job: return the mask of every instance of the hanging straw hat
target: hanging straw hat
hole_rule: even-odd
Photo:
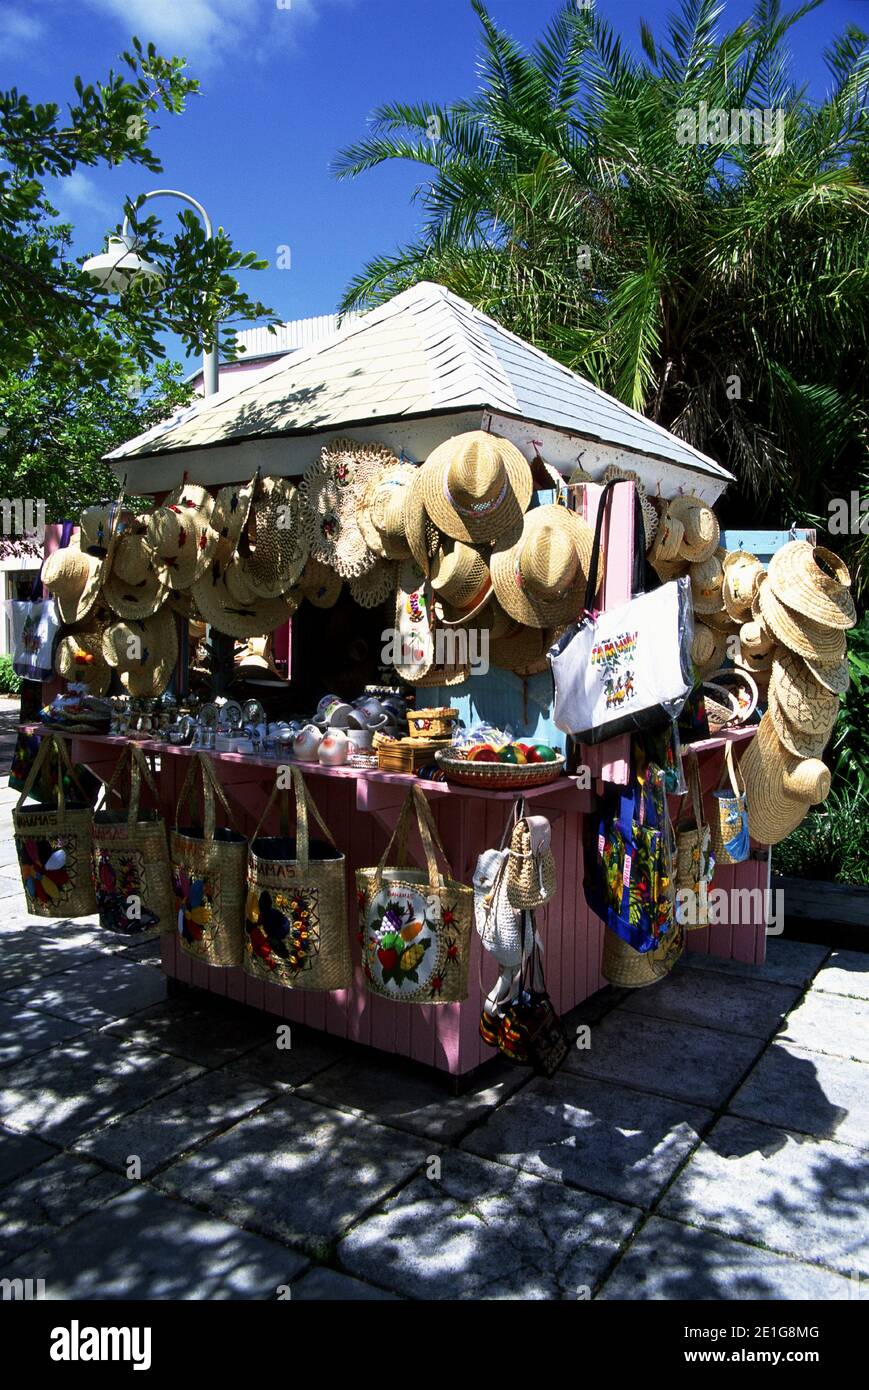
[[[502,637],[489,642],[489,664],[509,671],[523,678],[544,672],[549,668],[549,650],[564,630],[564,625],[548,629],[534,628],[515,623],[510,631]]]
[[[756,557],[747,552],[741,551],[727,552],[723,561],[723,602],[729,613],[735,620],[743,622],[750,616],[753,599],[765,568]]]
[[[362,493],[357,510],[358,525],[367,545],[377,558],[394,560],[409,558],[411,553],[405,529],[404,511],[407,494],[419,470],[414,464],[396,462],[384,467],[370,479]]]
[[[827,690],[837,695],[845,694],[850,686],[850,674],[848,661],[846,657],[836,662],[828,663],[804,657],[805,664],[817,681]]]
[[[246,530],[252,505],[257,478],[245,484],[230,484],[220,489],[215,497],[210,519],[210,525],[220,541],[226,542],[230,552],[236,549],[242,536]]]
[[[304,529],[304,516],[301,498],[296,485],[284,477],[261,477],[256,481],[246,526],[240,538],[237,553],[246,579],[257,598],[277,599],[295,584],[301,575],[309,555],[309,541]]]
[[[433,561],[431,571],[431,588],[438,602],[436,609],[437,616],[446,626],[466,626],[486,607],[493,594],[492,578],[486,560],[478,549],[457,541],[439,550]]]
[[[118,621],[103,632],[102,647],[103,655],[108,665],[117,669],[124,688],[133,696],[158,696],[163,693],[174,671],[178,656],[177,630],[174,615],[165,606],[160,612],[148,618]]]
[[[743,623],[739,630],[740,645],[743,655],[747,653],[755,657],[761,658],[772,652],[775,645],[775,639],[760,619],[752,619]]]
[[[748,671],[756,678],[766,678],[762,683],[766,684],[771,673],[775,650],[787,650],[775,646],[761,656],[745,650],[740,644],[736,659],[736,663]]]
[[[156,613],[166,600],[171,591],[164,581],[165,570],[155,568],[153,556],[142,526],[135,524],[120,536],[113,550],[104,585],[105,603],[121,618],[144,618]]]
[[[713,509],[694,494],[686,494],[671,499],[667,507],[670,516],[681,521],[684,529],[680,550],[682,557],[694,563],[702,562],[714,554],[719,544],[720,534],[719,525]]]
[[[325,609],[333,607],[339,598],[343,582],[340,576],[327,565],[310,556],[293,592],[299,601],[305,599],[315,607]]]
[[[77,536],[68,546],[53,551],[44,561],[41,576],[42,582],[56,598],[62,621],[67,625],[77,624],[83,621],[94,608],[101,590],[106,562],[81,551]]]
[[[446,665],[436,663],[435,625],[426,581],[422,571],[410,560],[399,565],[396,593],[396,607],[395,628],[400,640],[400,647],[394,665],[402,679],[416,686],[450,686],[462,683],[468,677],[469,667],[465,662]],[[449,639],[457,645],[459,635],[449,632]]]
[[[699,613],[711,613],[720,612],[722,608],[723,567],[719,556],[714,554],[705,560],[691,564],[689,570],[691,585],[693,609]]]
[[[284,682],[288,679],[284,677],[273,662],[273,636],[269,635],[264,637],[253,637],[248,639],[246,646],[236,657],[239,674],[245,676],[259,676],[265,672]]]
[[[54,668],[56,673],[66,681],[84,683],[92,695],[103,696],[108,691],[111,679],[111,670],[103,655],[102,646],[102,628],[65,635],[58,642],[54,656]]]
[[[692,643],[691,658],[699,679],[703,679],[719,668],[726,655],[727,634],[708,627],[705,623],[697,621],[694,625],[694,637]]]
[[[395,593],[396,579],[396,562],[379,559],[365,574],[349,579],[348,585],[352,599],[363,608],[374,608],[387,601]]]
[[[147,540],[153,552],[155,565],[164,583],[174,589],[183,590],[189,588],[210,562],[215,537],[208,525],[214,502],[205,488],[197,484],[186,483],[173,490],[153,513],[148,526]]]
[[[756,734],[740,760],[739,769],[744,783],[751,838],[762,844],[773,845],[779,843],[799,825],[813,805],[824,801],[829,793],[831,782],[830,771],[823,762],[814,758],[804,760],[792,754],[781,744],[769,713],[761,721]]]
[[[235,599],[227,586],[226,575],[220,575],[218,564],[214,564],[193,586],[193,596],[203,620],[219,632],[242,639],[269,634],[288,621],[298,606],[298,596],[287,594],[275,599],[256,598],[255,602],[245,602]]]
[[[684,526],[682,521],[670,513],[668,505],[660,517],[654,538],[649,551],[649,560],[654,566],[658,563],[672,563],[681,559],[681,549],[684,537]]]
[[[846,655],[846,638],[843,630],[817,622],[785,605],[777,596],[768,575],[761,580],[756,597],[757,610],[765,625],[782,644],[806,659],[833,663],[840,662]]]
[[[223,573],[224,586],[236,606],[255,608],[258,596],[252,587],[244,567],[239,557],[235,554]]]
[[[776,597],[790,609],[819,624],[839,629],[852,628],[856,622],[856,611],[850,591],[850,574],[844,562],[828,549],[797,540],[787,543],[772,557],[769,567],[769,584]]]
[[[359,528],[357,512],[361,497],[369,482],[386,467],[396,465],[398,461],[389,449],[382,445],[345,439],[336,440],[324,446],[318,459],[309,466],[300,489],[304,508],[305,523],[311,554],[328,565],[344,578],[357,577],[373,566],[375,558]]]
[[[428,515],[425,507],[423,467],[417,467],[413,478],[405,494],[403,517],[404,529],[411,555],[416,564],[426,575],[429,571],[431,560],[441,544],[441,534]]]
[[[444,441],[431,453],[423,466],[421,484],[426,512],[436,526],[448,536],[471,544],[489,542],[519,528],[533,491],[533,477],[528,463],[517,447],[507,440],[477,429]]]
[[[684,930],[673,926],[661,940],[659,945],[646,952],[639,952],[615,932],[608,928],[603,933],[604,940],[601,973],[614,987],[634,989],[646,987],[657,983],[667,976],[682,954],[684,943]]]
[[[113,536],[121,534],[132,520],[132,514],[127,507],[119,506],[116,502],[105,501],[85,508],[81,514],[79,541],[82,552],[104,559],[108,553]]]
[[[792,752],[804,757],[816,757],[822,754],[839,712],[839,698],[817,681],[799,656],[780,647],[773,658],[771,680],[769,690],[769,711],[779,739]]]
[[[573,512],[558,504],[548,504],[535,509],[525,516],[521,535],[512,544],[510,536],[498,543],[492,553],[490,567],[495,594],[502,607],[516,620],[529,626],[546,628],[578,618],[584,602],[593,545],[593,533],[587,524]],[[603,571],[599,563],[598,579]]]

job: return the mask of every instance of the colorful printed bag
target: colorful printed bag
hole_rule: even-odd
[[[10,600],[6,607],[11,616],[13,635],[13,669],[22,678],[39,681],[51,679],[53,672],[53,658],[54,644],[60,629],[60,621],[55,600],[36,598],[28,601]]]
[[[397,1002],[434,1004],[463,1001],[466,997],[473,905],[473,889],[454,880],[428,803],[419,785],[413,786],[404,804],[393,834],[377,866],[356,871],[364,975],[368,991]],[[406,868],[407,839],[411,817],[415,813],[425,855],[426,870]],[[448,870],[446,876],[438,872],[436,849]],[[395,846],[393,867],[386,867]]]
[[[245,932],[244,970],[256,979],[294,989],[337,990],[348,988],[353,980],[349,946],[346,889],[346,858],[336,847],[333,838],[322,818],[298,767],[291,767],[296,809],[296,838],[289,837],[288,792],[275,785],[250,844]],[[281,798],[281,836],[272,837],[259,835],[277,797]],[[309,837],[309,811],[322,831],[326,841]]]
[[[57,735],[45,734],[13,812],[14,835],[28,911],[38,916],[68,919],[93,914],[96,909],[90,866],[93,811],[72,767],[64,740]],[[57,784],[57,799],[27,807],[23,805],[53,755],[58,758],[61,771]],[[80,799],[75,805],[68,804],[65,784],[69,789],[78,792]]]
[[[175,823],[170,839],[170,848],[176,916],[181,949],[194,959],[212,965],[225,967],[242,966],[244,950],[244,916],[246,889],[247,839],[231,827],[217,828],[215,822],[215,793],[231,821],[232,815],[228,801],[207,757],[199,752],[192,761],[177,805]],[[195,802],[194,786],[197,775],[201,782],[204,814],[202,820],[181,827],[178,820],[186,802]]]
[[[640,954],[654,950],[673,926],[674,910],[671,860],[672,846],[660,770],[649,764],[641,780],[634,772],[630,788],[611,786],[605,792],[595,840],[586,839],[585,893],[588,904],[607,926]],[[594,834],[594,820],[589,816],[588,823]]]
[[[750,856],[750,842],[746,798],[744,788],[740,788],[737,771],[735,767],[732,742],[728,740],[725,750],[721,784],[713,794],[714,809],[711,821],[711,838],[716,862],[727,865],[744,862]],[[724,788],[725,781],[729,776],[730,788]]]
[[[106,930],[148,936],[173,930],[176,920],[166,824],[158,810],[140,810],[141,784],[143,777],[156,802],[158,792],[144,753],[134,744],[128,744],[122,752],[111,778],[105,787],[105,805],[95,812],[93,827],[93,878],[100,923]],[[127,810],[112,810],[108,804],[124,771],[128,774],[129,789]]]

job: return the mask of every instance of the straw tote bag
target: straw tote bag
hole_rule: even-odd
[[[393,834],[378,865],[356,872],[364,974],[368,992],[399,1002],[435,1004],[463,1001],[466,997],[473,901],[473,889],[454,880],[426,798],[419,787],[414,785],[406,799]],[[407,839],[411,817],[415,812],[426,860],[425,871],[406,867]],[[443,860],[447,875],[438,872],[436,849]],[[395,858],[387,868],[394,847]]]
[[[715,861],[711,847],[711,828],[703,819],[700,779],[696,756],[688,760],[687,781],[692,804],[693,818],[680,819],[676,826],[676,849],[677,859],[675,879],[677,920],[689,929],[707,926],[709,921],[708,888],[714,873]]]
[[[274,787],[250,844],[245,929],[244,970],[255,979],[293,989],[334,990],[349,988],[353,978],[349,946],[346,887],[346,861],[322,818],[298,767],[291,767],[296,810],[296,837],[288,836],[289,791]],[[281,798],[281,834],[275,837],[259,835],[277,796]],[[323,832],[324,840],[310,839],[308,812]]]
[[[655,949],[641,954],[620,936],[610,929],[605,930],[601,971],[605,978],[616,987],[635,989],[655,984],[667,976],[682,954],[684,947],[684,928],[679,925],[666,934]]]
[[[714,809],[711,820],[711,838],[716,862],[725,865],[741,863],[749,858],[750,850],[747,802],[744,787],[740,788],[739,777],[735,767],[732,741],[726,743],[721,785],[713,794]],[[730,787],[725,788],[725,781],[729,777]]]
[[[96,907],[90,865],[93,810],[72,766],[65,742],[54,735],[44,736],[13,812],[14,837],[28,909],[33,915],[67,919],[94,914]],[[54,751],[59,761],[56,804],[41,802],[29,807],[22,806]],[[82,794],[82,804],[68,807],[63,782],[65,772]]]
[[[156,802],[159,795],[144,753],[133,744],[128,744],[122,753],[110,780],[104,787],[105,804],[94,813],[92,847],[93,880],[100,924],[111,931],[151,936],[172,930],[176,918],[166,823],[159,811],[140,809],[141,785],[143,778]],[[113,792],[126,771],[129,783],[127,810],[112,810],[109,803]]]
[[[198,753],[192,762],[179,798],[170,844],[175,908],[181,949],[192,958],[210,965],[226,967],[241,966],[243,962],[247,851],[247,839],[231,827],[217,828],[215,822],[215,793],[230,820],[232,816],[228,801],[207,757]],[[184,804],[195,802],[195,782],[198,776],[201,783],[204,813],[202,821],[181,827],[179,820]]]

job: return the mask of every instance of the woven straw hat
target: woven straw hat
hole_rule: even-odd
[[[490,664],[510,671],[523,678],[544,672],[549,666],[548,653],[556,639],[564,630],[564,626],[548,629],[534,628],[515,623],[510,632],[496,640],[489,640],[489,658]]]
[[[768,576],[761,580],[756,597],[757,610],[765,625],[782,644],[809,660],[818,660],[829,663],[842,661],[846,653],[846,638],[842,629],[819,623],[788,607],[776,596]]]
[[[369,482],[386,468],[399,462],[389,449],[382,445],[343,438],[331,442],[322,449],[319,457],[307,470],[300,488],[305,514],[305,523],[311,554],[345,578],[359,576],[373,565],[375,558],[359,528],[357,512],[362,495]]]
[[[667,506],[659,520],[655,536],[649,551],[650,562],[654,565],[661,563],[672,563],[681,559],[681,549],[684,537],[684,524],[678,517],[672,516]]]
[[[761,658],[772,652],[775,645],[775,639],[766,628],[761,620],[752,619],[743,623],[739,631],[740,645],[743,655],[747,653],[755,657]]]
[[[821,662],[813,659],[803,658],[808,669],[819,683],[827,690],[837,695],[844,694],[850,686],[850,673],[847,658],[831,663]]]
[[[448,536],[471,544],[489,542],[518,527],[531,499],[533,480],[529,464],[519,450],[507,440],[477,429],[444,442],[431,453],[423,466],[421,486],[426,512],[436,526]]]
[[[153,513],[148,526],[147,541],[153,552],[155,565],[165,584],[174,589],[181,590],[188,589],[210,561],[215,534],[210,531],[209,523],[214,501],[205,488],[197,484],[186,483],[173,490]]]
[[[157,696],[163,693],[173,673],[178,658],[178,645],[175,617],[165,606],[159,613],[144,619],[123,620],[112,625],[105,630],[102,641],[103,655],[109,666],[117,668],[123,686],[132,696]]]
[[[775,645],[768,651],[761,655],[745,650],[740,642],[737,664],[743,667],[753,675],[770,675],[772,668],[774,653],[778,650],[786,650]]]
[[[824,801],[829,793],[831,782],[830,772],[824,763],[814,758],[806,761],[790,753],[780,742],[768,712],[761,721],[756,734],[740,760],[739,769],[744,782],[751,837],[760,843],[771,845],[779,843],[801,823],[812,805]]]
[[[362,575],[349,579],[348,584],[351,596],[358,605],[364,608],[373,608],[387,601],[394,594],[397,578],[397,562],[381,559],[377,559],[372,567]]]
[[[113,536],[120,535],[133,519],[129,509],[110,502],[103,502],[86,508],[81,512],[79,543],[82,551],[98,558],[105,558],[108,553]]]
[[[720,558],[715,554],[702,561],[693,563],[689,567],[692,595],[692,603],[696,613],[714,613],[722,610],[723,567]]]
[[[729,613],[735,620],[744,622],[750,615],[752,602],[764,570],[763,566],[757,558],[749,553],[740,550],[727,553],[723,561],[723,602]]]
[[[689,562],[681,558],[671,561],[667,561],[660,559],[654,559],[650,558],[650,563],[663,584],[688,574],[689,568]]]
[[[668,506],[669,515],[682,522],[684,529],[680,550],[682,557],[694,563],[702,562],[714,554],[719,544],[720,528],[712,508],[695,495],[688,494],[671,499]]]
[[[359,528],[369,548],[378,558],[396,560],[410,557],[411,552],[405,529],[404,512],[408,491],[419,471],[416,465],[405,463],[394,463],[383,468],[369,480],[360,498],[357,514]]]
[[[256,478],[245,484],[230,484],[220,489],[215,497],[210,520],[210,525],[220,541],[225,542],[231,551],[236,549],[249,520],[256,482]]]
[[[122,534],[114,548],[104,586],[105,603],[122,619],[143,618],[153,615],[165,602],[171,591],[165,581],[165,571],[155,567],[152,553],[142,526],[137,522]]]
[[[42,582],[56,598],[63,624],[70,625],[82,622],[94,608],[101,591],[105,567],[105,562],[82,551],[76,536],[68,546],[54,551],[44,561],[41,574]]]
[[[584,601],[593,544],[593,533],[587,524],[573,512],[557,504],[548,504],[525,515],[521,536],[513,544],[507,536],[492,551],[490,566],[495,594],[502,607],[516,620],[529,626],[544,628],[571,621],[579,616]],[[599,564],[598,578],[603,570]]]
[[[103,655],[101,628],[63,636],[57,644],[54,656],[54,668],[57,674],[67,681],[84,683],[92,695],[103,696],[108,691],[111,679],[111,670]]]
[[[429,517],[425,507],[423,488],[423,468],[418,466],[415,476],[407,490],[405,497],[403,518],[406,538],[414,562],[426,575],[429,571],[431,560],[441,543],[441,534]]]
[[[213,564],[209,569],[193,586],[193,596],[203,620],[220,632],[242,639],[267,635],[288,621],[298,606],[298,596],[287,594],[275,599],[265,599],[258,597],[251,604],[235,600],[227,585],[226,576],[220,574],[218,565]]]
[[[224,587],[235,604],[245,607],[255,607],[258,596],[248,580],[245,568],[236,554],[223,572]]]
[[[265,599],[277,599],[294,585],[300,577],[309,556],[309,541],[304,528],[304,516],[301,498],[296,485],[284,477],[264,477],[256,480],[247,523],[240,538],[237,552],[247,581],[256,596]]]
[[[299,601],[305,599],[315,607],[326,609],[333,607],[339,598],[343,582],[339,575],[322,562],[310,556],[293,592]]]
[[[839,711],[839,698],[820,684],[797,654],[780,647],[773,658],[771,680],[769,690],[769,711],[779,739],[792,752],[804,757],[821,756]]]
[[[856,612],[850,590],[850,574],[844,562],[831,551],[804,541],[791,541],[776,552],[769,564],[769,585],[777,598],[790,609],[819,624],[843,630],[855,626]]]
[[[492,580],[488,564],[479,550],[462,542],[455,542],[448,548],[439,550],[431,565],[431,589],[441,605],[437,613],[446,626],[467,626],[488,603],[493,593]]]

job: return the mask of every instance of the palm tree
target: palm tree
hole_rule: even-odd
[[[424,181],[416,193],[425,217],[417,241],[372,260],[347,288],[343,309],[371,306],[423,278],[441,282],[540,347],[735,470],[757,516],[824,524],[828,500],[869,482],[866,375],[867,311],[867,96],[869,53],[866,36],[851,25],[825,54],[831,90],[817,105],[789,77],[788,31],[822,0],[783,15],[779,0],[758,0],[752,19],[719,36],[719,0],[684,0],[660,38],[641,25],[642,59],[634,58],[600,15],[567,2],[529,52],[494,25],[481,0],[471,0],[482,26],[479,91],[452,106],[387,104],[375,112],[367,138],[339,154],[338,176],[355,176],[393,158],[423,166]],[[731,120],[722,143],[698,126],[692,143],[688,114],[698,115],[704,111],[772,113],[765,143],[743,143],[749,127]],[[869,583],[869,538],[863,538],[862,578]]]

